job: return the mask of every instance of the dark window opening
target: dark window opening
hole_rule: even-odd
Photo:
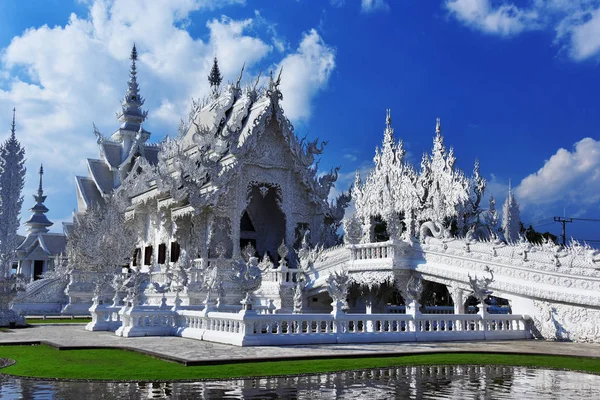
[[[141,262],[141,249],[139,248],[137,248],[134,250],[133,261],[132,265],[134,266],[138,266]]]
[[[255,232],[255,229],[251,220],[246,210],[244,212],[241,219],[240,228],[241,231],[254,232]]]
[[[165,264],[166,258],[166,244],[163,243],[159,245],[158,252],[158,264]]]
[[[41,279],[41,276],[43,272],[44,261],[42,260],[35,260],[34,263],[34,278],[32,279],[36,280]]]
[[[151,265],[153,251],[153,247],[151,246],[147,246],[145,247],[144,256],[144,265]]]
[[[171,243],[170,254],[170,261],[173,262],[177,262],[179,258],[180,254],[180,245],[177,243],[179,242],[173,242]]]

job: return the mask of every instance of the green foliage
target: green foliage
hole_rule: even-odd
[[[520,226],[520,233],[525,236],[530,243],[534,243],[539,244],[543,243],[545,240],[549,240],[558,245],[558,240],[557,236],[547,231],[543,233],[541,233],[535,230],[531,224],[526,229],[524,225],[521,221]]]
[[[49,318],[45,319],[37,318],[26,318],[27,324],[49,324],[82,323],[87,323],[91,322],[91,318],[85,317],[87,318],[73,318],[75,319],[67,318]]]
[[[254,363],[231,363],[220,365],[210,365],[187,367],[181,364],[164,361],[131,351],[111,349],[73,350],[57,350],[44,345],[39,346],[0,346],[0,357],[14,359],[18,362],[2,371],[7,374],[43,378],[120,380],[178,380],[232,378],[297,374],[312,374],[350,370],[391,367],[406,365],[508,365],[568,369],[596,373],[600,373],[600,360],[596,358],[570,357],[566,356],[471,353],[450,353],[388,357],[355,358],[260,362]]]

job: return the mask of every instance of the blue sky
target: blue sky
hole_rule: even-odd
[[[509,178],[522,206],[522,220],[558,234],[558,223],[537,223],[558,215],[600,219],[600,144],[596,130],[600,124],[598,64],[600,53],[600,0],[533,0],[516,2],[485,0],[411,1],[357,0],[282,0],[271,2],[246,0],[106,1],[35,1],[3,0],[0,4],[0,128],[0,141],[8,135],[12,107],[16,105],[18,134],[26,148],[29,168],[25,203],[28,208],[36,185],[35,171],[42,160],[45,164],[49,211],[56,232],[75,207],[74,175],[86,175],[85,157],[98,157],[91,122],[108,135],[118,126],[114,116],[124,92],[131,44],[136,41],[140,55],[139,80],[150,118],[146,125],[156,141],[177,131],[178,120],[186,115],[191,98],[206,94],[206,77],[213,56],[218,55],[226,80],[233,80],[245,61],[248,81],[262,71],[284,67],[283,80],[284,107],[298,134],[330,141],[320,168],[343,167],[338,189],[347,189],[356,169],[366,170],[382,137],[386,108],[391,108],[396,137],[403,139],[413,162],[418,163],[422,152],[430,150],[436,117],[440,116],[447,145],[454,146],[459,167],[470,173],[475,157],[480,159],[482,170],[499,205],[505,199]],[[581,239],[600,239],[599,223],[575,222],[568,227],[568,234]]]

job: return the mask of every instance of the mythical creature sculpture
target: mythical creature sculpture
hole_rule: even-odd
[[[252,255],[247,262],[239,260],[233,262],[234,268],[234,273],[229,276],[231,280],[245,296],[241,302],[244,306],[246,310],[251,310],[252,301],[251,297],[253,292],[257,290],[261,286],[262,280],[262,276],[260,268],[258,266],[258,259]]]
[[[139,304],[142,291],[141,288],[142,283],[148,279],[148,275],[145,273],[141,273],[138,268],[134,268],[128,277],[124,280],[123,285],[125,289],[127,294],[125,298],[125,303],[129,306],[135,306]]]
[[[8,277],[4,276],[0,277],[0,326],[7,326],[12,323],[19,325],[25,325],[25,319],[9,308],[11,303],[18,293],[25,290],[24,277],[20,274],[14,274]]]
[[[186,291],[189,281],[189,273],[192,267],[191,262],[187,253],[184,248],[183,250],[182,248],[179,259],[168,272],[170,282],[169,286],[171,291],[176,293],[177,295],[181,292]]]
[[[475,298],[484,306],[484,301],[487,297],[493,293],[489,288],[490,284],[494,281],[494,275],[492,270],[487,265],[484,271],[490,274],[490,277],[482,277],[480,278],[476,276],[473,279],[470,274],[468,274],[469,284]]]
[[[420,236],[422,241],[424,242],[425,238],[429,236],[432,236],[436,238],[443,238],[445,235],[445,229],[441,223],[433,221],[427,221],[422,224],[420,230]]]
[[[115,293],[113,297],[113,302],[112,307],[116,307],[120,305],[120,297],[119,292],[123,290],[123,286],[125,279],[122,274],[115,274],[111,283],[111,287],[112,287]]]
[[[310,231],[308,229],[304,234],[302,242],[301,247],[298,251],[298,255],[299,263],[301,269],[306,279],[307,278],[315,262],[321,260],[323,256],[323,246],[317,246],[311,249],[310,249],[308,241],[308,236],[310,235]]]
[[[350,277],[346,269],[340,269],[342,270],[335,271],[329,274],[327,278],[327,291],[333,300],[332,304],[335,312],[339,312],[340,310],[347,309],[347,299],[350,282]]]
[[[423,289],[423,285],[421,276],[416,274],[412,274],[407,283],[405,289],[402,293],[405,297],[405,299],[411,302],[414,301],[419,302]]]
[[[318,178],[318,185],[316,185],[317,195],[323,198],[327,197],[329,193],[331,188],[338,179],[338,172],[341,167],[334,167],[329,173],[322,176]]]
[[[302,313],[303,309],[303,292],[305,285],[304,281],[300,280],[296,284],[294,288],[293,301],[293,312],[297,314],[298,313]]]

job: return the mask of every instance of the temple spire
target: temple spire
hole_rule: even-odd
[[[384,142],[383,140],[384,148],[386,144],[393,146],[394,144],[394,130],[392,126],[391,109],[387,108],[389,109],[386,109],[386,126],[384,132]]]
[[[43,196],[43,164],[41,164],[39,172],[39,183],[38,192],[38,196]]]
[[[13,114],[11,128],[11,137],[14,138],[16,133],[15,125],[16,126],[15,120],[16,108],[13,108]]]
[[[121,142],[131,140],[138,132],[140,127],[147,117],[147,111],[142,110],[145,101],[140,94],[140,89],[137,80],[137,66],[136,64],[138,57],[137,49],[134,43],[130,56],[131,64],[129,78],[125,95],[122,102],[122,111],[117,114],[118,120],[122,123],[119,130],[113,134],[113,140]]]
[[[441,122],[439,117],[437,117],[436,120],[436,125],[435,132],[437,135],[441,134],[442,131],[441,126]]]
[[[28,225],[30,233],[43,233],[48,232],[48,228],[54,224],[44,215],[49,211],[44,204],[46,197],[43,193],[43,165],[41,165],[39,171],[39,185],[37,195],[33,196],[36,202],[36,204],[29,210],[34,213],[25,224]]]
[[[217,57],[215,55],[213,65],[210,73],[208,76],[208,80],[211,88],[211,92],[213,96],[217,96],[219,88],[222,81],[222,76],[219,69]]]

